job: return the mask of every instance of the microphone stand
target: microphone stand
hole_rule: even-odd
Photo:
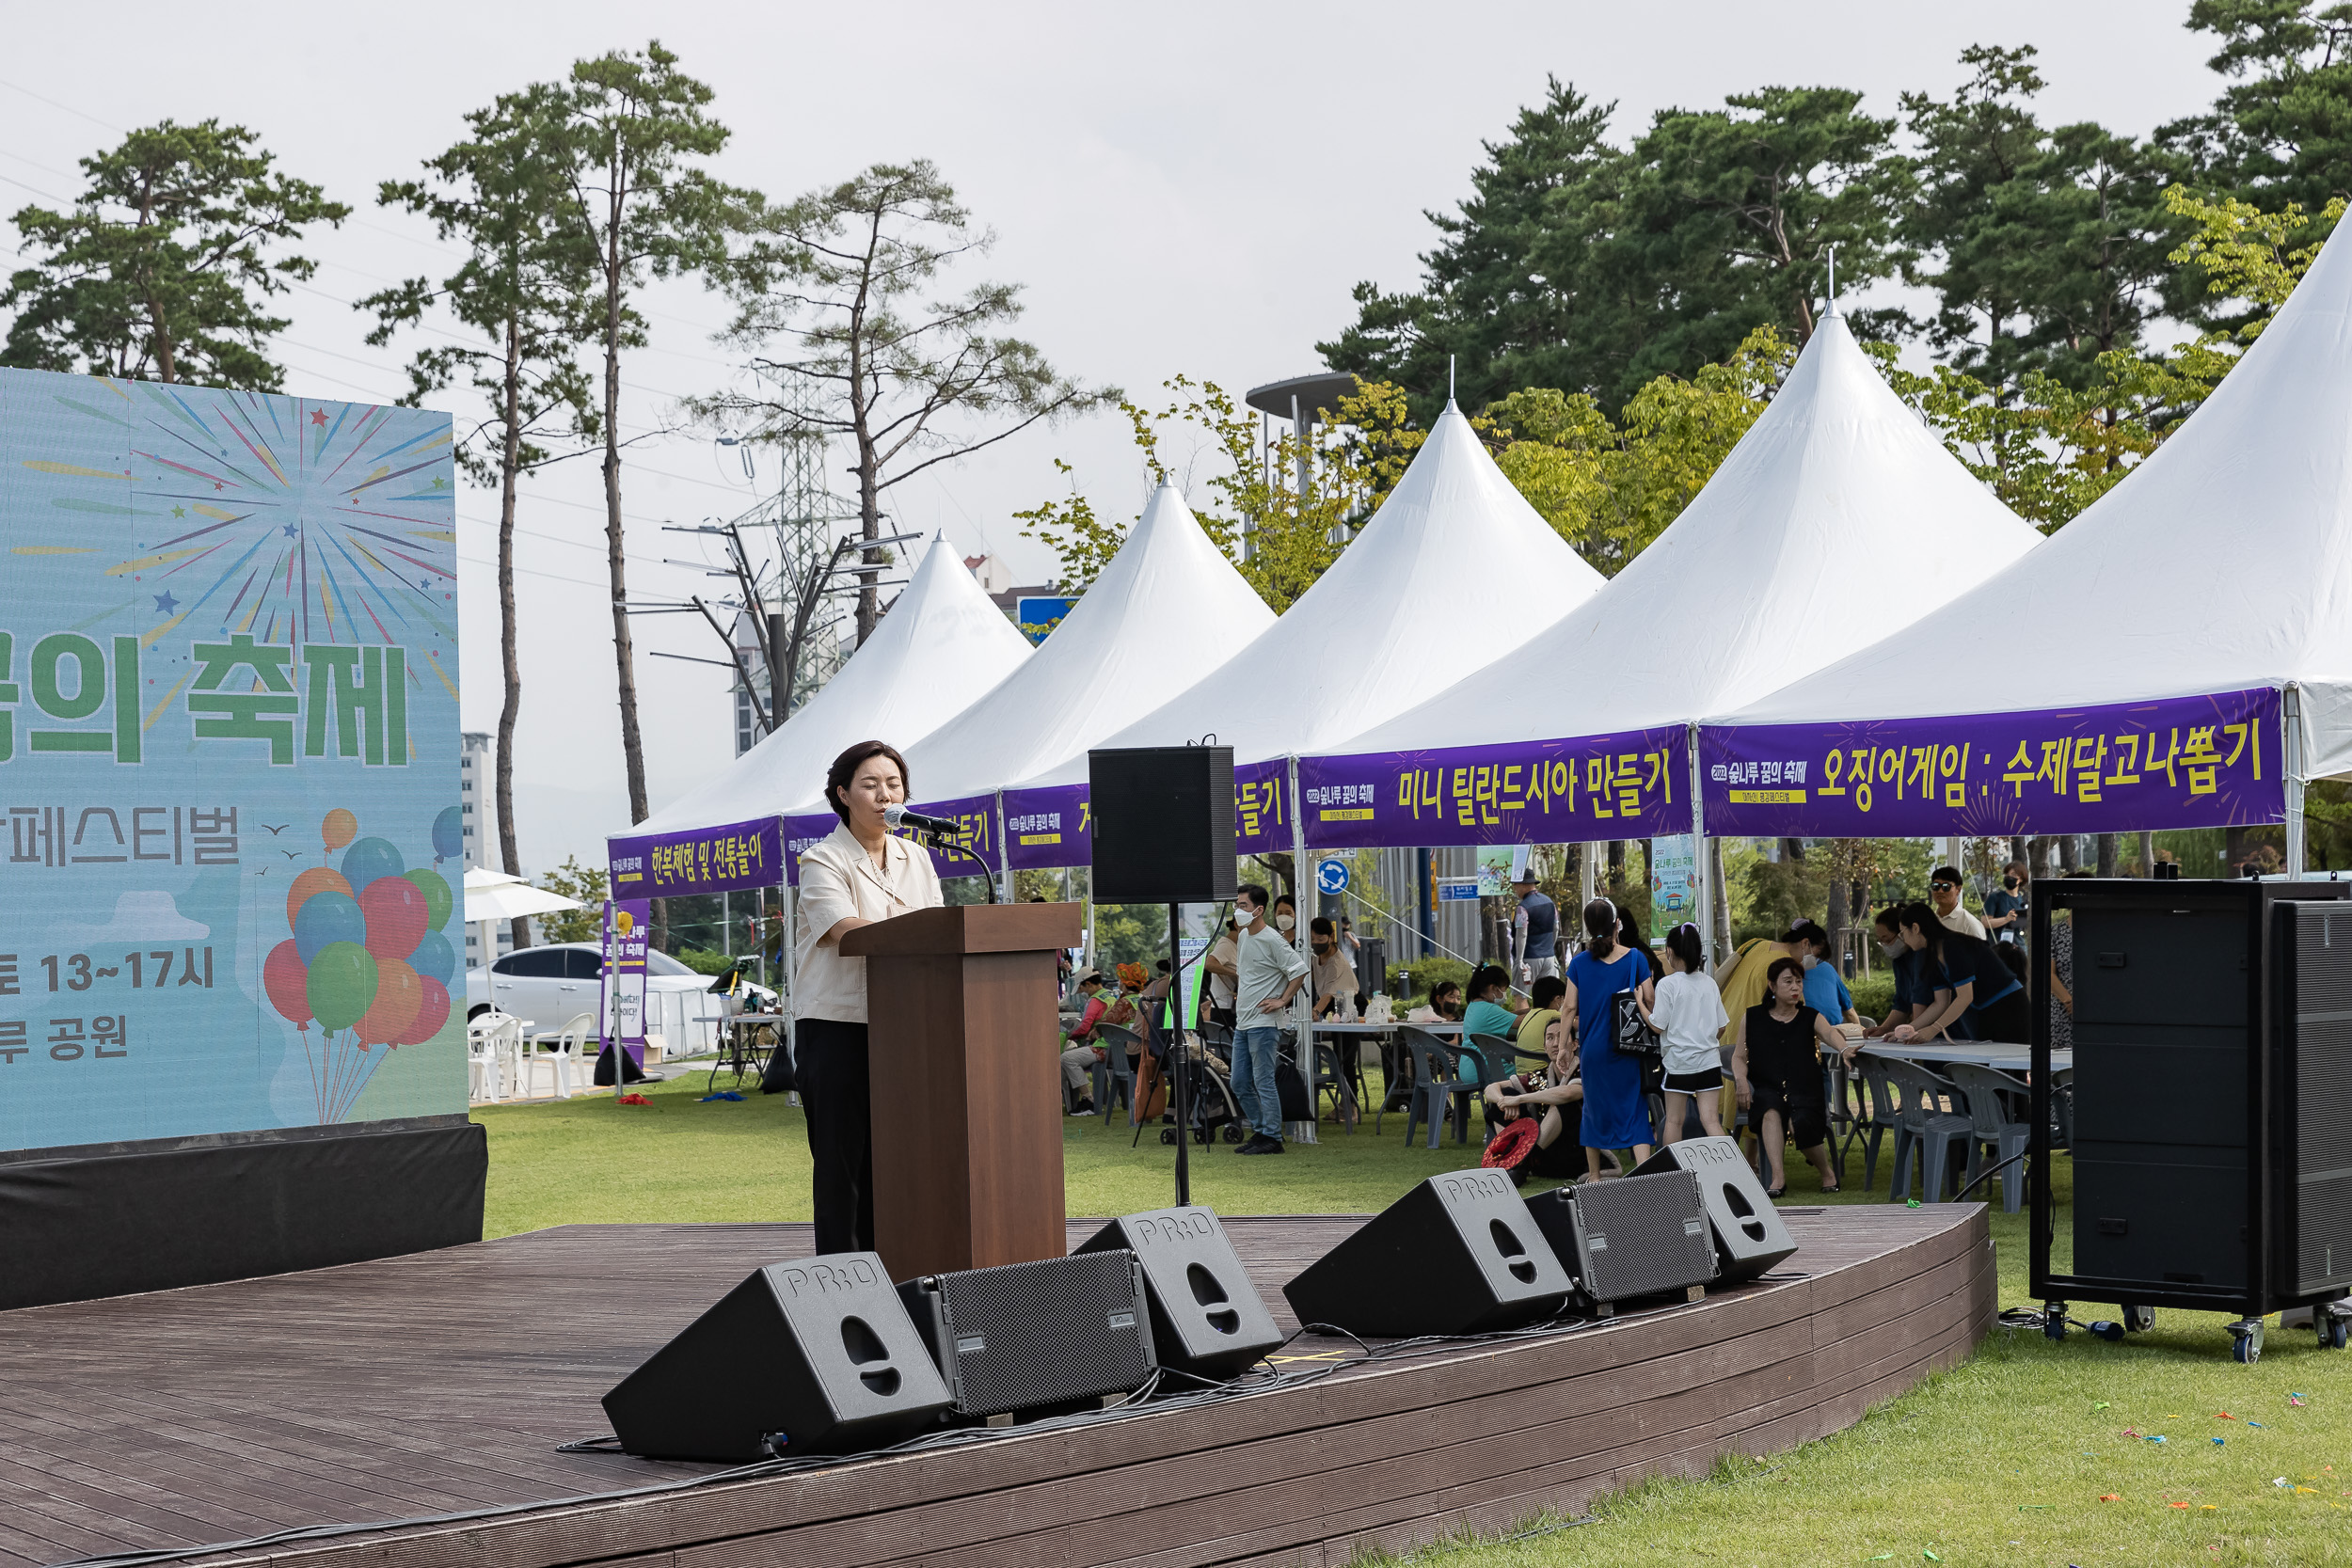
[[[993,904],[998,901],[996,885],[993,875],[984,856],[976,852],[961,840],[961,835],[933,834],[927,835],[932,845],[947,848],[973,860],[980,868],[980,873],[986,879],[989,894],[988,902]]]

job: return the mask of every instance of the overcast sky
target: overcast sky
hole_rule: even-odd
[[[2090,119],[2138,135],[2212,100],[2211,40],[2180,27],[2181,0],[1781,3],[1399,5],[1189,5],[1178,10],[1107,6],[639,7],[575,3],[279,8],[115,3],[93,38],[93,15],[72,6],[12,6],[0,73],[0,194],[49,206],[79,188],[73,164],[134,125],[215,116],[254,128],[284,166],[360,210],[310,250],[326,262],[313,284],[284,300],[289,392],[386,402],[404,391],[406,345],[372,350],[348,302],[398,277],[447,268],[453,259],[420,224],[373,206],[377,181],[406,176],[460,135],[462,114],[588,55],[660,39],[717,90],[715,114],[735,132],[719,173],[778,197],[837,181],[876,161],[933,158],[1001,243],[972,273],[1024,285],[1027,334],[1067,374],[1147,394],[1179,372],[1239,388],[1320,367],[1311,346],[1348,321],[1354,282],[1410,287],[1433,234],[1422,213],[1459,201],[1481,153],[1554,73],[1617,109],[1622,133],[1666,105],[1707,106],[1757,85],[1840,85],[1866,91],[1870,111],[1890,116],[1902,90],[1949,91],[1970,42],[2038,45],[2046,122]],[[523,854],[533,874],[628,825],[594,459],[528,485],[518,551],[525,696],[516,763]],[[1105,514],[1139,511],[1144,481],[1121,420],[1032,431],[895,496],[897,524],[1009,557],[1024,582],[1051,577],[1051,556],[1020,538],[1009,514],[1060,492],[1058,455]],[[625,483],[633,594],[674,596],[716,586],[697,571],[662,563],[700,552],[659,525],[736,516],[778,480],[771,455],[747,482],[738,458],[691,430],[635,449]],[[644,655],[721,653],[698,619],[641,622],[639,677],[655,808],[734,755],[725,673]],[[674,399],[723,383],[722,301],[680,284],[655,296],[654,345],[628,359],[628,426],[672,423]],[[459,499],[466,724],[493,729],[500,705],[494,496],[470,490]]]

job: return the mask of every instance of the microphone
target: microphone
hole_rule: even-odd
[[[893,829],[906,828],[945,837],[961,837],[966,831],[965,826],[957,821],[914,812],[901,805],[894,803],[883,807],[883,816],[887,826]]]

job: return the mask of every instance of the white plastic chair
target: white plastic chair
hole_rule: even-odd
[[[596,1030],[596,1021],[595,1014],[581,1013],[572,1017],[555,1036],[541,1035],[532,1041],[533,1053],[528,1059],[532,1062],[547,1061],[551,1067],[556,1096],[568,1099],[576,1093],[575,1076],[584,1040]]]
[[[499,1037],[501,1021],[513,1022],[493,1011],[469,1021],[467,1029],[469,1079],[469,1097],[476,1101],[497,1101],[504,1098],[504,1063]]]

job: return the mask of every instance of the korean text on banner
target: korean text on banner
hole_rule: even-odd
[[[2284,816],[2280,693],[2259,688],[2210,695],[2073,709],[1824,724],[1704,727],[1701,739],[1708,832],[1738,836],[1909,837],[2105,832],[2280,822]]]
[[[1591,842],[1690,832],[1686,729],[1668,727],[1574,739],[1410,752],[1301,758],[1299,772],[1307,843],[1313,847],[1373,847]]]
[[[627,898],[649,898],[773,886],[784,879],[783,830],[778,818],[771,816],[742,822],[660,833],[612,838],[608,847],[612,891]]]
[[[1006,843],[1010,865],[1015,869],[1045,869],[1090,865],[1091,835],[1089,785],[1082,784],[1007,791],[1004,800]]]

